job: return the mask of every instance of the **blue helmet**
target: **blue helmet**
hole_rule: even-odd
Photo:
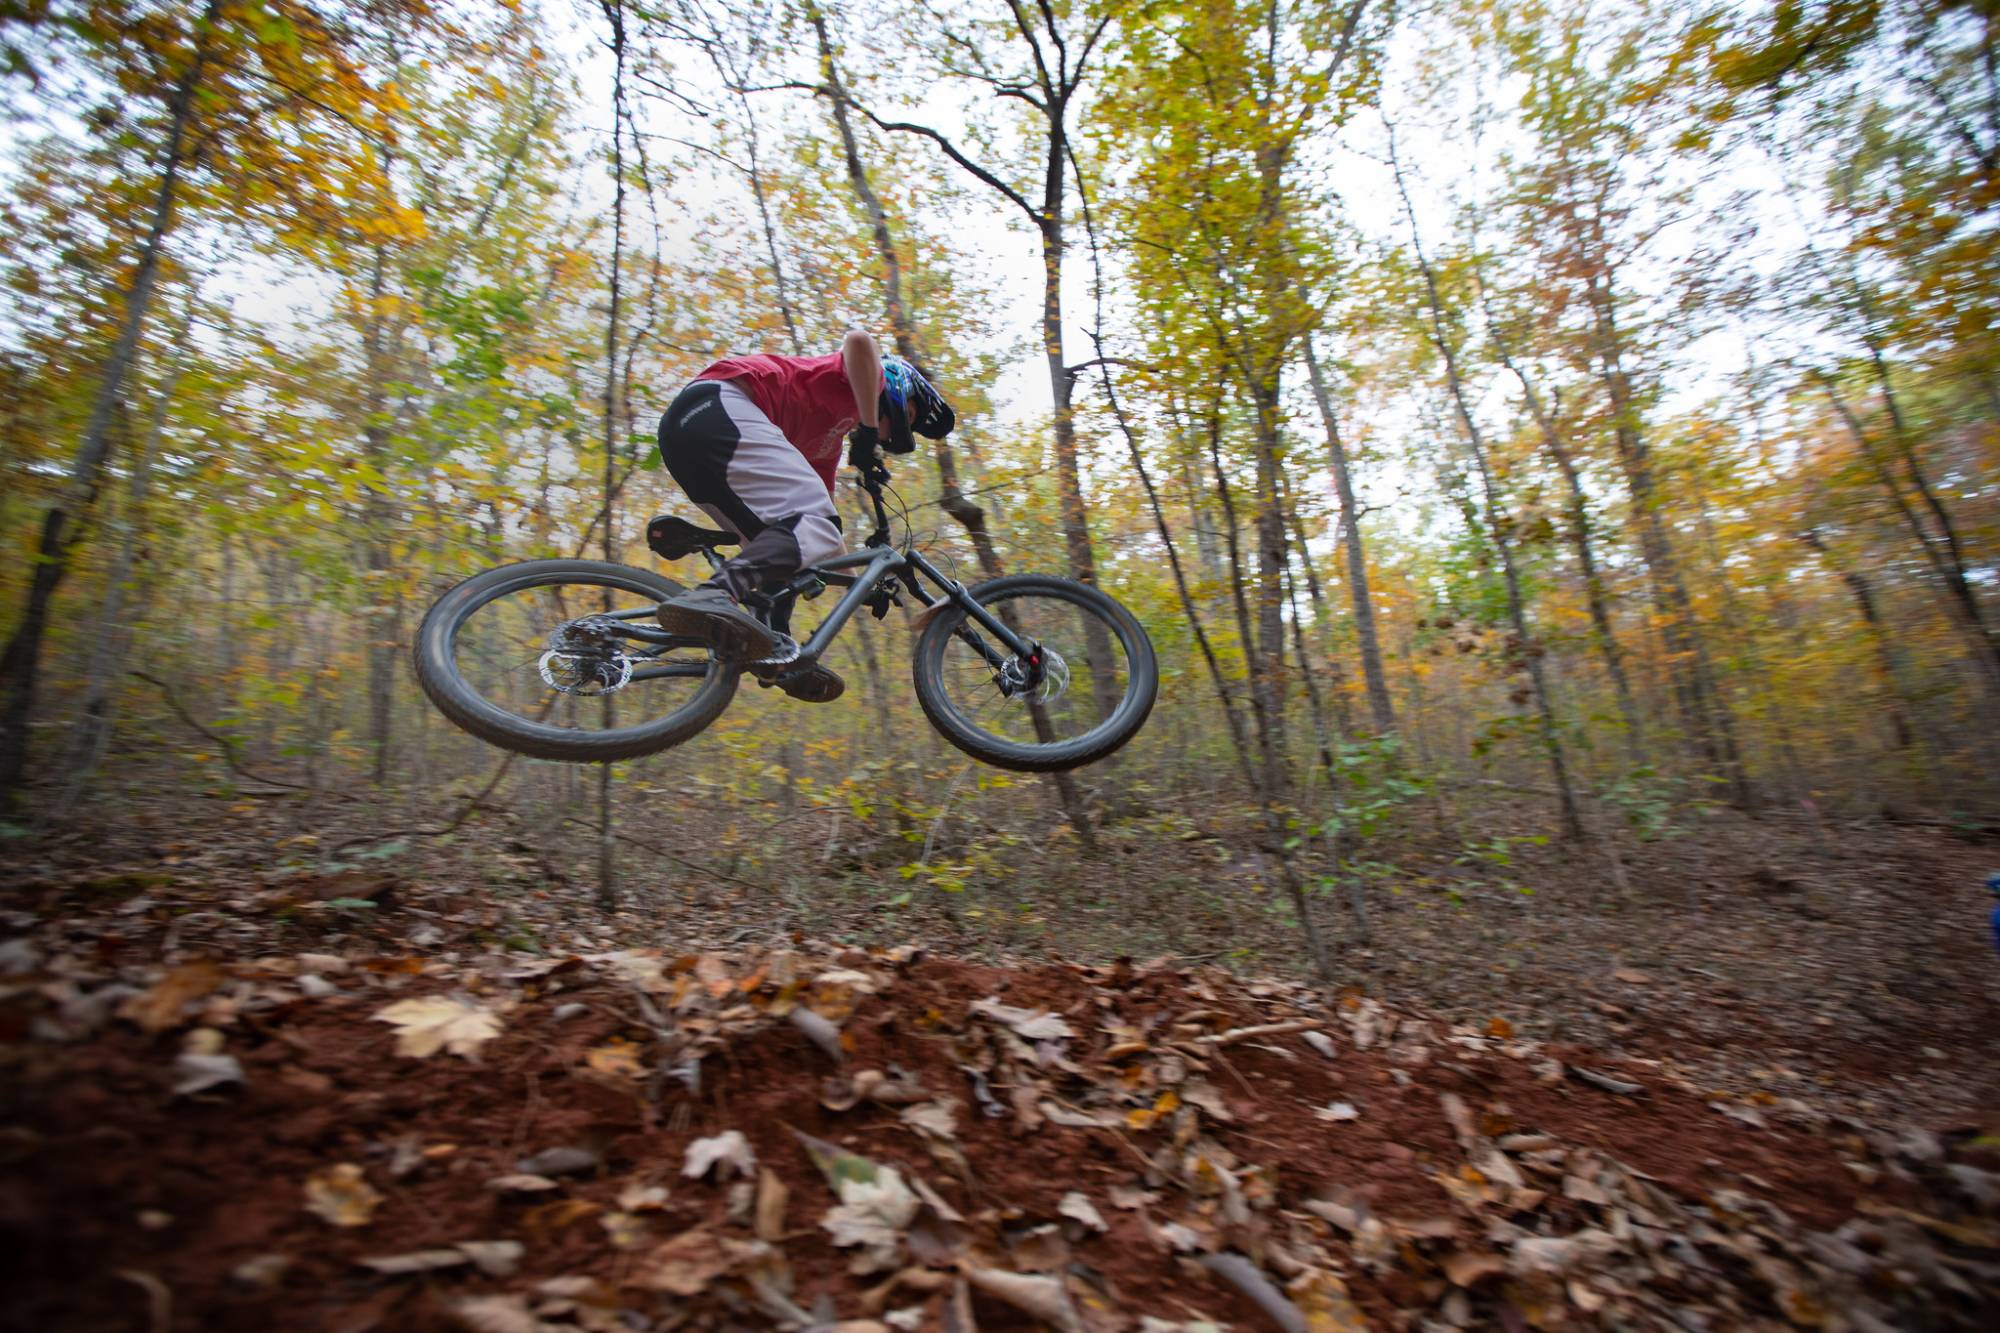
[[[891,355],[883,358],[884,388],[881,399],[885,446],[892,452],[907,453],[914,448],[913,432],[934,440],[944,438],[955,426],[955,412],[917,367],[903,357]]]

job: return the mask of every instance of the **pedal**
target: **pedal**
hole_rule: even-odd
[[[743,664],[746,668],[761,675],[773,672],[798,660],[802,651],[800,644],[788,635],[780,635],[777,649],[767,657]]]

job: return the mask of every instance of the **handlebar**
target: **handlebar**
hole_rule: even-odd
[[[878,455],[865,465],[857,462],[853,464],[861,485],[870,498],[874,513],[875,531],[864,541],[866,546],[883,546],[889,544],[890,522],[883,499],[882,489],[890,480],[891,474]]]

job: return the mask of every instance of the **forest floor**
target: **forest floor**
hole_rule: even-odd
[[[1939,829],[1709,816],[1681,836],[1624,848],[1621,893],[1602,858],[1508,837],[1508,810],[1440,817],[1398,835],[1396,875],[1371,886],[1368,938],[1326,904],[1344,985],[1313,987],[1273,874],[1221,813],[1157,811],[1106,825],[1101,856],[1082,859],[1063,834],[1029,840],[1016,883],[896,901],[913,841],[844,839],[837,820],[808,832],[783,874],[663,822],[641,834],[657,848],[707,847],[629,881],[620,911],[598,912],[576,848],[540,846],[528,821],[471,823],[455,837],[345,843],[395,822],[367,804],[160,795],[86,832],[12,841],[0,849],[0,1233],[18,1263],[0,1326],[25,1329],[1085,1328],[1658,1327],[1990,1328],[2000,1316],[2000,965],[1984,936],[1983,880],[2000,848]]]

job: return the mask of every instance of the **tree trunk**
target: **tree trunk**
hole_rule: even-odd
[[[59,820],[73,811],[98,768],[109,745],[113,727],[115,673],[129,653],[134,636],[129,617],[128,595],[143,538],[152,467],[171,402],[185,369],[185,344],[192,312],[175,333],[175,358],[158,390],[139,453],[129,478],[123,510],[110,527],[118,542],[98,618],[99,632],[92,637],[86,673],[82,711],[66,768],[65,787],[53,813]]]
[[[901,258],[897,253],[885,210],[869,178],[851,122],[849,97],[841,79],[826,20],[816,9],[808,11],[816,36],[823,74],[841,143],[850,185],[869,219],[872,238],[882,266],[885,304],[898,354],[910,360],[923,362],[914,325],[903,296]],[[965,495],[961,487],[955,450],[946,438],[933,442],[939,472],[941,509],[963,527],[972,543],[983,575],[989,579],[1001,577],[1006,571],[986,523],[984,510]],[[1073,773],[1061,772],[1050,775],[1065,816],[1087,850],[1095,850],[1094,830]],[[1099,663],[1110,661],[1110,640],[1093,619],[1087,627],[1086,651]],[[1109,682],[1103,682],[1096,692],[1101,717],[1109,715],[1104,703]],[[1047,730],[1042,718],[1036,717],[1038,733]]]
[[[1706,758],[1727,773],[1737,806],[1749,811],[1757,804],[1737,748],[1733,716],[1721,697],[1662,516],[1649,448],[1640,429],[1638,409],[1626,370],[1608,275],[1599,275],[1587,283],[1600,375],[1610,403],[1616,451],[1627,486],[1643,554],[1662,616],[1662,628],[1681,712]]]
[[[1095,587],[1097,580],[1086,506],[1082,491],[1073,416],[1073,380],[1064,361],[1060,268],[1064,247],[1060,144],[1051,148],[1051,184],[1041,226],[1044,285],[1042,332],[1054,406],[1054,440],[1064,541],[1071,575],[1078,581]],[[1091,663],[1094,700],[1100,717],[1110,717],[1117,705],[1113,673],[1107,669],[1114,660],[1109,634],[1102,622],[1093,617],[1086,621],[1086,653]]]
[[[393,688],[397,651],[391,639],[387,585],[393,573],[392,547],[395,516],[389,454],[388,381],[391,373],[384,303],[386,289],[387,247],[378,241],[372,256],[368,307],[363,328],[364,376],[363,454],[377,477],[370,482],[363,510],[367,603],[364,621],[367,645],[367,740],[372,753],[371,780],[377,788],[387,785],[390,758]]]
[[[0,678],[6,692],[0,703],[0,813],[11,812],[24,779],[42,643],[55,591],[66,573],[79,526],[96,497],[110,450],[112,421],[141,340],[157,280],[166,237],[172,227],[196,94],[207,62],[209,37],[222,1],[209,0],[196,26],[193,56],[168,100],[169,122],[161,179],[142,246],[125,299],[123,323],[100,377],[67,484],[45,515],[22,616],[0,657]]]
[[[815,10],[808,12],[816,33],[822,69],[842,147],[849,183],[869,219],[873,241],[883,269],[885,303],[898,353],[907,359],[922,362],[914,326],[903,297],[901,260],[896,250],[885,211],[869,179],[852,125],[847,92],[842,82],[825,18]],[[996,578],[1006,572],[987,527],[983,510],[964,495],[960,483],[955,451],[947,439],[933,442],[940,478],[940,507],[966,530],[986,578]]]
[[[1376,731],[1382,735],[1395,730],[1394,708],[1384,672],[1362,538],[1359,529],[1359,512],[1348,458],[1329,391],[1309,337],[1305,341],[1305,356],[1313,392],[1326,432],[1329,461],[1341,507],[1339,537],[1347,559],[1349,592],[1362,662],[1364,682]]]
[[[1798,534],[1799,539],[1842,579],[1852,595],[1875,653],[1880,682],[1887,699],[1889,716],[1897,748],[1906,750],[1912,746],[1915,738],[1905,705],[1901,679],[1890,638],[1884,627],[1873,588],[1865,574],[1835,560],[1818,531],[1808,528]]]
[[[1495,340],[1501,363],[1516,376],[1547,451],[1563,477],[1567,498],[1568,536],[1582,575],[1594,638],[1626,729],[1625,746],[1629,760],[1636,767],[1645,764],[1642,722],[1609,615],[1608,600],[1593,546],[1587,501],[1574,456],[1530,380],[1514,360],[1505,345]]]
[[[1257,398],[1255,434],[1258,490],[1255,529],[1258,547],[1257,601],[1257,632],[1251,689],[1262,694],[1264,711],[1272,722],[1261,738],[1261,755],[1266,771],[1266,790],[1275,796],[1289,787],[1285,718],[1284,585],[1288,555],[1284,508],[1279,492],[1281,463],[1277,437],[1278,387],[1275,374],[1269,384],[1253,386]]]
[[[1532,688],[1543,745],[1555,783],[1565,832],[1573,840],[1583,842],[1584,830],[1557,728],[1539,644],[1534,643],[1527,623],[1519,573],[1501,506],[1501,497],[1481,434],[1469,409],[1455,351],[1445,325],[1442,302],[1435,275],[1423,251],[1416,219],[1391,140],[1391,163],[1412,231],[1412,249],[1425,283],[1431,326],[1430,338],[1443,363],[1458,422],[1470,448],[1481,480],[1488,528],[1501,561],[1509,617]]]
[[[1839,394],[1831,377],[1821,374],[1817,378],[1915,542],[1924,555],[1945,596],[1947,614],[1966,639],[1987,689],[1989,716],[2000,699],[2000,645],[1984,624],[1977,601],[1965,581],[1963,568],[1954,564],[1956,546],[1944,548],[1928,529],[1921,512],[1912,506],[1900,483],[1854,411]]]
[[[612,161],[614,183],[613,242],[609,271],[608,310],[605,338],[605,383],[603,397],[603,504],[602,559],[612,562],[616,554],[615,518],[618,417],[618,355],[621,309],[621,254],[626,187],[623,168],[624,80],[627,46],[623,0],[599,0],[611,28],[614,63]],[[600,766],[598,786],[598,832],[596,905],[603,911],[615,910],[618,902],[610,762]],[[614,723],[615,697],[607,696],[602,701],[603,722],[608,730]],[[602,610],[613,610],[611,593],[607,589]]]

